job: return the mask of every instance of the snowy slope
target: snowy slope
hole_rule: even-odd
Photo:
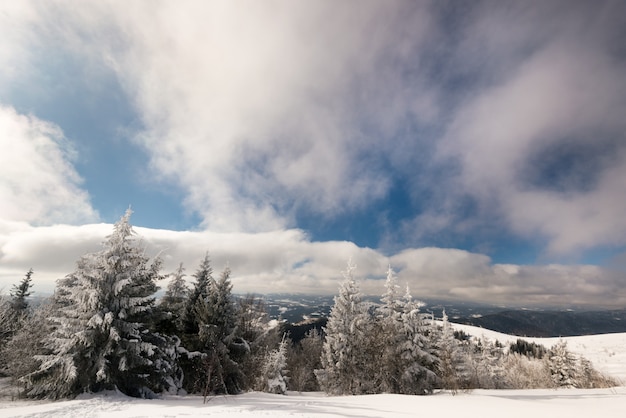
[[[382,395],[330,397],[320,393],[308,394],[293,393],[286,396],[257,393],[251,393],[235,396],[220,396],[212,398],[204,405],[201,396],[169,397],[158,400],[141,400],[113,393],[83,396],[76,400],[60,402],[6,401],[0,403],[0,417],[197,417],[204,416],[227,417],[253,417],[257,416],[276,417],[402,417],[425,416],[479,418],[504,417],[509,418],[535,416],[592,417],[600,415],[604,418],[623,417],[626,410],[626,387],[608,389],[510,390],[478,390],[453,396],[447,392],[428,396]],[[565,338],[570,349],[585,356],[600,369],[626,382],[626,333]],[[454,324],[455,328],[462,329],[469,334],[506,342],[515,341],[517,337],[478,328]],[[557,342],[559,338],[527,338],[548,347]]]
[[[568,349],[574,353],[582,355],[593,363],[594,367],[600,371],[617,379],[624,385],[626,385],[626,333],[618,333],[614,334],[605,334],[584,336],[564,337],[561,339],[567,342]],[[532,342],[543,345],[547,348],[551,347],[562,338],[545,338],[521,337],[509,335],[468,325],[452,324],[455,329],[462,330],[466,333],[479,338],[483,337],[494,341],[497,340],[504,344],[514,342],[519,338]]]

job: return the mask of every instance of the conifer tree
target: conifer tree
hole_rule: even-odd
[[[204,362],[205,376],[205,387],[204,391],[232,393],[238,393],[242,390],[243,375],[240,366],[245,356],[249,351],[249,345],[238,334],[236,326],[237,321],[236,310],[232,294],[232,284],[230,280],[231,269],[227,266],[222,273],[218,281],[210,281],[208,296],[203,299],[199,299],[196,305],[196,313],[199,326],[199,337],[203,347],[201,351],[206,354]]]
[[[171,378],[168,374],[174,372],[175,366],[172,362],[173,349],[166,337],[151,332],[147,326],[153,311],[161,263],[159,259],[150,260],[134,240],[134,233],[129,222],[130,210],[115,224],[113,233],[109,236],[100,252],[83,255],[78,262],[76,270],[57,283],[57,296],[58,314],[53,319],[56,329],[44,343],[50,354],[38,356],[40,363],[39,369],[22,379],[29,385],[29,396],[57,398],[74,396],[82,392],[117,389],[127,394],[137,396],[148,396],[154,391],[170,390]]]
[[[165,322],[169,325],[160,327],[179,336],[184,331],[183,326],[186,304],[189,297],[189,290],[185,282],[185,277],[183,264],[181,262],[176,272],[172,274],[172,278],[162,299],[159,307],[165,314],[162,322]]]
[[[19,285],[13,285],[13,289],[10,293],[11,297],[11,305],[14,311],[19,314],[24,312],[28,308],[28,303],[25,299],[31,295],[30,289],[32,286],[32,281],[33,269],[31,268],[26,274],[26,275],[22,280]]]
[[[193,351],[197,351],[201,349],[202,345],[199,339],[199,334],[200,330],[198,316],[198,304],[207,300],[210,294],[211,290],[215,285],[215,280],[212,275],[213,271],[210,258],[207,251],[198,269],[193,275],[195,279],[193,288],[190,292],[185,304],[183,318],[183,330],[184,328],[183,342],[186,348]]]
[[[390,265],[387,272],[385,287],[386,290],[381,299],[382,304],[378,309],[377,321],[378,325],[378,331],[376,336],[372,335],[371,342],[378,345],[377,350],[380,350],[381,355],[380,362],[378,362],[380,386],[380,392],[387,393],[401,393],[401,378],[403,366],[402,364],[405,360],[398,355],[400,347],[405,341],[403,318],[404,306],[398,296],[398,290],[399,288],[395,274]]]
[[[486,389],[501,389],[505,388],[507,384],[505,371],[503,367],[503,350],[495,343],[485,338],[481,338],[474,345],[474,349],[472,352],[471,360],[473,367],[473,374],[470,385],[473,387],[478,387]]]
[[[33,271],[31,268],[18,285],[13,285],[8,299],[0,294],[0,350],[2,350],[5,344],[17,333],[18,333],[28,319],[28,303],[26,299],[31,295],[30,289],[32,286],[32,277]],[[4,360],[0,356],[0,367],[3,367]]]
[[[579,361],[576,355],[575,355],[568,350],[566,341],[561,340],[551,348],[548,354],[548,364],[555,387],[578,387],[578,365]]]
[[[400,380],[400,393],[421,395],[431,393],[437,385],[439,380],[435,372],[439,360],[435,354],[435,351],[426,335],[429,330],[426,324],[424,315],[420,313],[421,302],[413,300],[407,285],[404,300],[401,321],[402,327],[397,348],[398,356],[401,361]]]
[[[269,352],[266,357],[263,365],[261,377],[261,387],[264,392],[279,394],[285,394],[287,390],[287,383],[289,379],[287,376],[287,347],[292,342],[283,336],[283,338],[278,348]]]
[[[442,317],[442,326],[438,333],[433,329],[435,343],[435,352],[438,358],[437,370],[437,374],[440,379],[444,389],[448,389],[455,393],[460,389],[464,388],[469,378],[469,373],[467,369],[467,362],[466,358],[461,350],[458,340],[455,339],[453,330],[448,321],[448,317],[444,309]]]
[[[355,267],[349,260],[347,270],[343,273],[344,281],[340,286],[339,295],[335,297],[335,302],[325,328],[326,338],[323,347],[321,361],[323,369],[317,370],[316,374],[321,388],[328,393],[337,395],[371,393],[370,386],[371,382],[364,368],[368,360],[366,352],[367,348],[364,328],[367,324],[367,313],[361,299],[360,291],[354,278]]]
[[[19,392],[20,396],[25,395],[21,392],[22,386],[18,381],[19,378],[37,370],[39,365],[34,356],[39,355],[45,352],[44,341],[54,329],[48,318],[55,314],[55,306],[49,298],[28,311],[28,315],[24,315],[22,319],[19,327],[15,333],[7,342],[0,355],[4,371],[11,377],[14,385]]]
[[[393,269],[389,266],[385,285],[386,291],[383,295],[378,317],[381,329],[380,333],[382,344],[379,349],[382,354],[379,362],[381,377],[381,392],[412,394],[423,394],[432,392],[436,379],[436,375],[432,370],[436,361],[425,335],[426,331],[422,317],[419,312],[421,304],[413,300],[407,287],[404,298],[399,297],[397,279]]]

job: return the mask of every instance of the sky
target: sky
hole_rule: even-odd
[[[380,295],[389,264],[417,298],[471,301],[512,306],[626,306],[626,5],[621,1],[242,1],[0,1],[0,288],[5,294],[33,267],[36,293],[52,292],[56,280],[73,271],[80,255],[100,249],[112,226],[130,206],[137,237],[149,256],[161,256],[167,274],[182,262],[191,276],[208,250],[216,272],[230,265],[235,292],[336,294],[348,258],[353,260],[363,293]]]

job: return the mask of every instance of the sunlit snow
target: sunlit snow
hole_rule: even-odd
[[[216,396],[203,403],[203,398],[198,396],[167,396],[162,399],[152,400],[137,399],[110,392],[96,395],[84,395],[75,400],[58,402],[36,401],[17,401],[3,400],[0,404],[0,417],[196,417],[205,416],[228,417],[238,416],[301,417],[368,417],[457,416],[466,418],[477,417],[542,417],[546,416],[591,417],[600,415],[604,418],[623,417],[626,410],[626,386],[604,389],[479,390],[453,395],[445,391],[431,396],[377,395],[331,397],[321,393],[290,393],[286,396],[254,392],[233,396]],[[581,354],[593,362],[598,369],[620,380],[623,385],[626,380],[626,333],[565,338],[571,351]],[[469,334],[502,342],[515,341],[517,337],[469,326],[455,325]],[[526,338],[548,347],[557,342],[559,338]]]

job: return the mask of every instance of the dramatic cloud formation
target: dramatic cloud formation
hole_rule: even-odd
[[[495,73],[495,80],[487,87],[471,93],[454,117],[442,146],[443,152],[457,157],[461,166],[460,180],[464,191],[479,201],[482,211],[499,213],[514,232],[528,236],[539,234],[547,238],[549,251],[561,254],[602,245],[623,243],[626,230],[626,218],[618,214],[626,212],[626,183],[618,179],[626,178],[626,121],[623,116],[626,112],[626,58],[622,40],[625,34],[626,8],[621,2],[602,3],[601,7],[581,2],[559,10],[558,18],[546,5],[529,9],[520,5],[511,31],[502,34],[501,17],[488,14],[468,28],[468,43],[486,43],[490,65],[507,70]],[[476,50],[479,46],[464,45],[463,50]]]
[[[157,1],[39,2],[25,1],[0,3],[0,167],[0,277],[14,280],[31,266],[48,282],[69,272],[78,256],[104,239],[108,225],[129,205],[150,208],[154,228],[140,229],[149,250],[161,251],[170,270],[183,260],[190,272],[208,248],[218,268],[229,261],[237,275],[237,291],[335,291],[337,274],[350,256],[358,263],[367,291],[374,295],[389,261],[418,296],[505,302],[513,296],[522,303],[623,303],[623,276],[588,261],[593,253],[600,264],[626,251],[626,77],[626,3],[619,1],[478,1],[465,4],[441,1],[308,1]],[[166,231],[181,218],[194,218],[189,231]],[[526,257],[511,253],[519,246]],[[558,265],[563,259],[580,265]],[[48,242],[59,244],[45,251]]]

